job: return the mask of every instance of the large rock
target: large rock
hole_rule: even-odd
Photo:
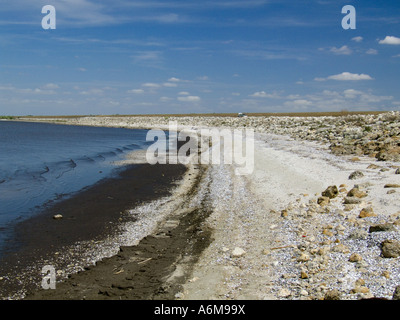
[[[386,240],[381,243],[381,255],[385,258],[396,258],[400,256],[400,243],[399,241],[391,240]]]
[[[322,196],[327,197],[331,199],[336,198],[339,193],[337,186],[329,186],[326,190],[322,192]]]
[[[360,171],[355,171],[349,175],[349,179],[352,180],[359,179],[357,178],[361,178],[365,175]]]

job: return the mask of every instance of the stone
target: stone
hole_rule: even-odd
[[[335,186],[329,186],[326,190],[322,192],[322,196],[327,197],[330,199],[336,198],[339,193],[338,188]]]
[[[317,203],[321,206],[325,206],[329,204],[330,202],[330,198],[325,196],[322,196],[318,198]]]
[[[287,217],[288,215],[288,211],[286,210],[282,210],[281,213],[281,217]]]
[[[360,211],[359,218],[373,217],[377,216],[374,212],[372,208],[373,207],[366,207],[368,208],[364,208]]]
[[[231,257],[235,258],[242,257],[246,252],[242,248],[238,247],[237,247],[232,251],[231,256]]]
[[[278,293],[278,297],[282,298],[286,298],[290,296],[292,294],[291,291],[285,288],[281,289]]]
[[[303,279],[308,279],[309,278],[308,274],[304,271],[301,271],[301,273],[300,278]]]
[[[309,261],[310,258],[308,254],[304,253],[301,253],[301,254],[297,259],[298,262],[304,262]]]
[[[334,290],[330,290],[325,293],[324,300],[340,300],[340,292],[336,289],[332,289]]]
[[[354,172],[350,174],[348,179],[351,180],[359,179],[360,178],[364,177],[364,174],[360,171],[354,171]]]
[[[400,285],[396,286],[396,287],[392,297],[392,300],[400,300]]]
[[[379,224],[371,225],[369,229],[369,231],[370,233],[375,232],[395,231],[393,224],[389,223],[385,223],[383,224]]]
[[[400,185],[398,184],[387,184],[383,187],[386,188],[400,188]]]
[[[400,256],[400,243],[399,241],[391,240],[386,240],[381,243],[381,253],[382,257],[387,258],[396,258]]]
[[[361,255],[357,254],[358,253],[354,253],[349,257],[349,261],[352,262],[360,262],[362,259]]]
[[[361,202],[361,200],[357,198],[351,197],[345,197],[344,202],[344,204],[351,204],[349,205],[360,204]]]
[[[58,220],[62,219],[64,217],[60,214],[57,214],[53,216],[53,219]]]
[[[395,174],[400,174],[400,168],[397,168],[395,172]]]
[[[332,250],[335,252],[342,253],[349,253],[350,251],[348,247],[342,244],[340,244],[336,245]]]
[[[355,188],[351,189],[347,194],[347,197],[351,197],[362,198],[367,197],[367,193],[363,191],[360,191],[359,188]]]
[[[326,228],[324,229],[323,230],[322,234],[328,236],[333,236],[333,232]]]
[[[354,293],[359,293],[366,294],[370,292],[369,288],[364,286],[356,286],[355,288],[351,290],[351,293],[356,294]]]

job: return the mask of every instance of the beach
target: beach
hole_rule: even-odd
[[[109,257],[93,260],[77,272],[69,273],[60,269],[56,290],[36,290],[28,293],[25,299],[104,299],[253,300],[293,299],[298,300],[354,300],[366,298],[379,298],[392,299],[400,282],[398,266],[400,247],[398,191],[400,186],[398,141],[400,113],[392,112],[379,114],[327,116],[317,117],[220,117],[216,116],[192,117],[90,117],[33,119],[37,121],[58,121],[64,124],[134,128],[155,128],[167,130],[171,121],[176,122],[178,130],[187,129],[196,131],[206,128],[254,129],[254,171],[247,175],[236,175],[237,164],[208,165],[188,164],[173,188],[167,187],[169,193],[137,206],[133,210],[158,212],[156,221],[148,228],[138,227],[145,231],[130,244],[111,250]],[[129,231],[121,234],[129,238]]]

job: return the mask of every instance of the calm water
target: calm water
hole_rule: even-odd
[[[105,128],[57,125],[53,124],[0,121],[0,247],[11,235],[12,225],[16,222],[29,217],[38,212],[45,204],[65,197],[95,183],[104,178],[113,174],[116,169],[112,162],[124,158],[127,153],[137,149],[145,148],[149,144],[146,140],[147,130],[134,130],[114,128]]]

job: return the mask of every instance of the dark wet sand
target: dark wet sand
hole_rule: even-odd
[[[117,256],[107,258],[84,271],[73,275],[62,284],[57,283],[57,290],[37,290],[41,282],[40,268],[34,268],[31,274],[20,274],[20,270],[38,260],[54,256],[55,252],[62,252],[63,247],[73,245],[76,241],[91,240],[100,240],[116,230],[119,223],[133,218],[123,214],[125,210],[134,208],[135,206],[170,194],[171,189],[187,170],[183,165],[143,165],[131,166],[120,172],[117,177],[104,180],[66,200],[55,203],[38,215],[17,225],[15,241],[9,244],[10,253],[1,263],[0,275],[10,274],[1,280],[0,297],[5,298],[10,293],[23,288],[29,292],[28,299],[145,299],[162,298],[171,299],[177,289],[163,286],[164,278],[173,271],[176,262],[184,253],[194,257],[209,244],[209,235],[206,231],[195,228],[208,213],[198,209],[180,216],[181,224],[172,230],[166,230],[162,236],[155,235],[146,237],[136,246],[122,248]],[[53,220],[54,214],[62,214],[63,218],[59,220]],[[203,233],[198,238],[198,232]]]
[[[83,271],[72,275],[65,281],[57,284],[56,289],[40,290],[28,295],[25,299],[32,300],[75,300],[79,299],[92,300],[172,300],[181,289],[181,285],[190,277],[192,268],[201,253],[211,243],[211,232],[201,224],[210,213],[206,208],[198,207],[183,213],[171,213],[170,221],[179,221],[178,225],[169,226],[168,223],[158,229],[156,233],[143,238],[138,245],[121,247],[118,254],[110,258],[106,258],[87,268]],[[188,195],[195,192],[201,177],[200,173]]]

